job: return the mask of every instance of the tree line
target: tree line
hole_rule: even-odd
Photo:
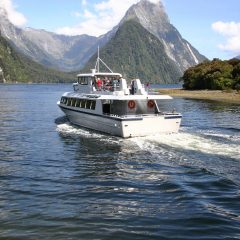
[[[180,79],[184,81],[183,86],[184,89],[193,90],[210,89],[208,90],[220,90],[233,89],[240,90],[240,60],[235,58],[228,60],[221,60],[216,58],[211,61],[207,60],[193,67],[191,67],[185,71],[183,77]]]

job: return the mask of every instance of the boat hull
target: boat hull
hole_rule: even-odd
[[[112,135],[119,136],[125,138],[143,136],[160,133],[175,133],[179,131],[181,120],[181,114],[176,114],[146,115],[122,117],[105,115],[99,115],[86,112],[77,111],[73,109],[66,108],[59,106],[66,115],[71,123],[83,127],[106,133]]]

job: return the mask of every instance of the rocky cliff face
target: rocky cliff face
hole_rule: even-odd
[[[140,23],[133,20],[129,20],[120,25],[115,35],[101,50],[101,58],[105,62],[110,64],[111,69],[115,72],[119,72],[123,74],[124,78],[129,79],[140,78],[142,82],[161,83],[169,83],[178,82],[182,74],[179,70],[178,65],[172,60],[168,56],[165,51],[163,43],[159,39],[144,28]],[[96,53],[86,65],[83,71],[89,72],[87,71],[95,65],[95,63],[97,57]],[[99,69],[102,71],[108,71],[103,66]]]
[[[182,38],[181,34],[178,31],[170,22],[163,5],[160,1],[158,3],[154,4],[146,0],[141,0],[140,2],[132,6],[127,12],[125,16],[122,20],[120,24],[122,24],[126,21],[132,19],[138,22],[146,29],[151,33],[157,37],[164,45],[165,51],[169,58],[176,62],[179,67],[179,70],[182,72],[191,66],[195,65],[202,61],[207,59],[197,51],[189,42]]]

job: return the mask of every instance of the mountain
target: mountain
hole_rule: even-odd
[[[95,37],[86,35],[74,36],[66,36],[53,33],[43,30],[39,30],[30,28],[22,29],[15,26],[8,20],[7,14],[5,10],[0,8],[0,28],[2,35],[10,41],[15,47],[19,51],[30,57],[34,60],[47,66],[66,71],[76,70],[82,67],[93,53],[96,51],[96,47],[100,41],[100,46],[104,43],[105,39],[104,37],[100,38]]]
[[[207,59],[197,51],[189,42],[182,38],[181,34],[178,31],[171,23],[166,13],[163,5],[160,1],[155,4],[147,0],[142,0],[136,4],[129,8],[123,19],[121,20],[120,25],[129,20],[133,20],[140,23],[144,28],[154,35],[163,43],[165,51],[169,58],[173,60],[177,64],[180,71],[183,72],[188,68],[201,62]]]
[[[9,44],[7,40],[0,35],[0,82],[46,82],[74,82],[75,74],[71,73],[66,73],[51,69],[48,68],[31,60],[27,57],[20,53],[16,52],[16,50]]]
[[[87,35],[71,36],[66,36],[53,33],[42,30],[38,30],[30,28],[20,29],[9,22],[6,12],[0,6],[0,29],[4,37],[8,39],[15,48],[29,57],[34,60],[49,67],[66,71],[76,71],[82,68],[86,65],[89,66],[88,62],[91,56],[96,52],[97,46],[104,47],[104,49],[111,49],[111,55],[116,56],[117,49],[122,49],[122,44],[115,35],[123,30],[120,29],[130,20],[135,22],[145,29],[144,33],[152,39],[154,37],[154,44],[150,43],[150,47],[146,45],[147,42],[145,36],[141,36],[143,41],[138,34],[135,40],[145,42],[141,46],[145,49],[138,49],[129,43],[124,45],[134,48],[134,51],[144,53],[144,57],[152,64],[146,64],[145,60],[144,66],[152,66],[148,69],[155,69],[153,75],[157,76],[161,72],[165,77],[161,76],[162,82],[170,82],[171,73],[164,75],[160,67],[170,63],[172,64],[172,71],[177,73],[173,81],[188,68],[201,62],[207,58],[202,55],[187,41],[183,38],[177,30],[170,22],[163,6],[161,2],[154,4],[147,0],[142,0],[128,9],[124,17],[117,26],[107,33],[99,37],[95,37]],[[137,52],[132,54],[121,56],[128,58],[123,60],[115,57],[113,64],[116,66],[127,61],[129,66],[125,66],[123,70],[126,74],[133,73],[136,75],[143,76],[142,71],[142,64],[138,63]],[[138,31],[133,31],[136,33],[143,31],[138,25]],[[156,47],[160,53],[157,53],[151,48]],[[137,58],[130,61],[128,60],[132,57]],[[154,55],[151,59],[149,56],[150,53]],[[141,47],[138,43],[135,45]],[[164,57],[165,63],[162,62]],[[109,55],[109,59],[113,58]],[[144,71],[148,70],[144,67]],[[127,34],[125,37],[128,38]]]
[[[170,83],[178,81],[182,74],[177,65],[172,59],[171,60],[165,52],[165,47],[161,41],[155,36],[149,32],[139,23],[133,20],[129,20],[120,26],[115,35],[101,50],[101,59],[107,63],[111,63],[110,68],[115,72],[123,73],[123,76],[128,79],[139,78],[144,82],[159,83]],[[83,70],[84,71],[88,71],[95,66],[97,55],[95,54],[90,60]],[[106,71],[102,65],[102,71]]]
[[[237,56],[234,58],[240,59],[240,55],[238,56]]]
[[[128,78],[139,77],[144,81],[148,81],[162,83],[170,83],[177,82],[186,69],[199,63],[207,59],[202,55],[188,42],[183,38],[177,30],[170,22],[162,4],[160,0],[156,5],[146,0],[141,0],[140,2],[132,6],[127,12],[117,27],[117,31],[113,38],[101,49],[101,58],[107,63],[111,63],[112,70],[124,73]],[[96,53],[86,65],[86,67],[82,70],[86,71],[94,66],[94,61],[96,58]]]

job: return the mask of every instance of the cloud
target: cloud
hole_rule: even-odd
[[[88,9],[84,9],[82,13],[83,20],[77,25],[72,27],[67,26],[57,29],[56,32],[62,34],[71,35],[90,34],[88,35],[98,36],[104,34],[109,31],[115,26],[116,26],[123,17],[130,6],[140,1],[138,0],[123,0],[119,1],[113,0],[108,0],[98,3],[94,4],[90,6],[90,2],[88,2]],[[160,1],[158,0],[149,0],[155,3]]]
[[[75,12],[77,11],[73,12],[72,11],[71,15],[78,18],[82,16],[83,15],[79,12]]]
[[[87,5],[87,1],[86,0],[82,0],[82,5],[85,6]]]
[[[16,6],[14,4],[13,6],[12,0],[0,0],[0,7],[6,10],[8,17],[9,21],[15,25],[18,26],[22,26],[26,24],[27,20],[24,15],[16,10]]]
[[[231,52],[235,54],[236,54],[240,53],[240,23],[236,22],[225,22],[219,21],[212,24],[212,29],[220,34],[226,38],[226,43],[217,45],[219,48],[225,51]]]

